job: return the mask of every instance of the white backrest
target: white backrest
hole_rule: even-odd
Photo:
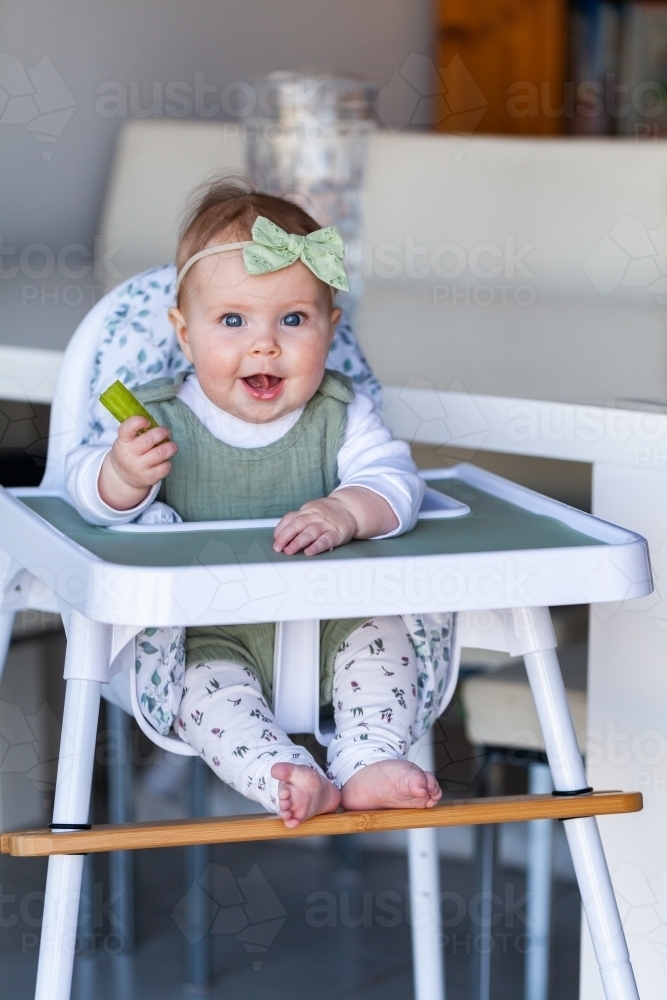
[[[132,277],[104,296],[84,319],[76,331],[64,355],[53,396],[47,465],[42,487],[61,491],[64,485],[64,458],[70,449],[83,443],[95,444],[104,432],[116,426],[115,421],[98,400],[101,393],[118,378],[131,389],[159,377],[171,377],[191,367],[180,349],[168,317],[168,310],[174,299],[175,265],[167,264]]]
[[[100,230],[111,266],[101,268],[106,290],[140,272],[174,260],[177,236],[183,210],[194,188],[217,173],[243,174],[245,161],[239,126],[216,122],[143,120],[129,122],[119,134],[101,216]]]
[[[51,406],[48,452],[45,473],[41,484],[41,488],[65,492],[64,459],[68,451],[80,444],[86,435],[89,419],[89,407],[91,374],[99,345],[100,333],[109,307],[104,297],[85,317],[68,344],[59,371]]]

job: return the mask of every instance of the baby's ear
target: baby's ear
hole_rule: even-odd
[[[168,317],[174,329],[180,346],[187,359],[192,362],[192,357],[189,344],[189,340],[186,320],[181,310],[177,307],[171,307],[168,311]]]

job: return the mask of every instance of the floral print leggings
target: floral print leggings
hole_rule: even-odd
[[[328,749],[328,776],[340,789],[357,769],[383,759],[403,759],[411,745],[417,702],[417,656],[403,620],[397,616],[372,619],[356,629],[340,647],[335,660],[333,686],[335,737]],[[185,687],[175,728],[183,740],[189,743],[223,781],[273,812],[278,812],[278,781],[271,776],[271,767],[278,762],[301,764],[321,771],[308,750],[295,745],[277,724],[261,692],[259,681],[251,669],[225,660],[193,664],[186,670]]]

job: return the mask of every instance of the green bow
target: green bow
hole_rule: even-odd
[[[334,226],[318,230],[306,236],[289,234],[265,217],[258,216],[252,228],[253,243],[243,248],[244,265],[247,272],[252,275],[260,275],[281,269],[301,260],[319,279],[337,289],[350,291],[343,263],[345,247],[339,230]]]

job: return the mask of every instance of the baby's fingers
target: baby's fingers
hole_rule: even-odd
[[[134,440],[140,432],[150,427],[150,422],[144,417],[138,415],[129,418],[121,423],[118,430],[118,441],[127,442]]]
[[[339,543],[338,533],[332,530],[325,531],[310,544],[303,549],[305,555],[309,556],[318,554],[322,552],[329,551],[336,547]]]
[[[144,466],[148,468],[153,469],[159,464],[169,460],[177,453],[178,447],[175,442],[163,440],[161,443],[151,448],[139,456],[139,458]]]
[[[147,470],[147,474],[150,478],[148,484],[152,486],[164,479],[168,476],[171,470],[171,464],[169,461],[165,461],[155,466],[151,466],[149,470]]]
[[[133,444],[133,448],[137,454],[145,454],[161,445],[170,443],[170,432],[167,428],[161,427],[155,427],[135,437]]]
[[[285,545],[289,543],[303,528],[305,523],[307,523],[304,514],[297,512],[290,512],[283,517],[274,530],[274,550],[279,552],[283,550]]]
[[[146,418],[139,416],[130,418],[119,426],[118,441],[122,444],[130,446],[135,454],[142,456],[156,446],[168,441],[171,433],[169,429],[161,426],[151,428]]]
[[[308,555],[312,555],[332,549],[337,543],[337,534],[334,529],[327,529],[322,523],[312,522],[304,527],[283,549],[284,553],[288,555],[294,554],[302,550]]]

